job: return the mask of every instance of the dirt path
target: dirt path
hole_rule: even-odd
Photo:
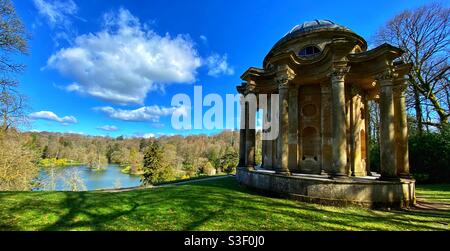
[[[230,177],[233,177],[233,175],[227,175],[223,176],[213,177],[198,179],[182,181],[174,183],[159,185],[154,186],[150,185],[146,186],[140,186],[127,188],[111,189],[104,189],[96,190],[94,191],[101,192],[107,192],[111,193],[122,192],[138,190],[150,189],[154,189],[164,187],[168,187],[181,185],[186,184],[199,182],[206,181],[222,179]]]
[[[412,209],[421,210],[430,210],[449,211],[450,213],[450,203],[441,202],[437,201],[431,201],[427,199],[420,196],[417,196],[417,199],[415,207]]]

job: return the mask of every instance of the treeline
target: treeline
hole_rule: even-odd
[[[47,132],[27,132],[22,134],[25,139],[27,147],[39,155],[39,163],[50,163],[61,164],[82,163],[92,168],[103,168],[108,164],[115,164],[123,166],[125,171],[134,174],[142,174],[145,153],[148,146],[156,142],[161,146],[162,156],[160,162],[169,167],[171,173],[170,178],[192,177],[201,174],[212,175],[218,173],[233,173],[238,162],[239,132],[229,131],[224,132],[211,136],[206,135],[178,136],[166,136],[158,138],[128,138],[121,136],[116,138],[88,136],[73,134],[67,134]]]

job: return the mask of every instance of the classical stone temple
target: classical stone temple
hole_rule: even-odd
[[[304,200],[341,204],[345,203],[375,206],[381,205],[408,206],[415,202],[414,180],[409,177],[409,169],[407,139],[407,127],[405,101],[406,75],[412,66],[397,59],[404,53],[401,49],[387,44],[368,50],[366,41],[348,28],[327,20],[314,20],[296,26],[277,42],[265,57],[262,68],[249,68],[241,77],[245,82],[236,88],[244,96],[250,94],[267,94],[267,104],[271,104],[271,94],[278,94],[278,113],[273,115],[270,109],[263,111],[263,124],[272,120],[279,120],[279,134],[275,140],[262,140],[262,164],[256,168],[255,159],[255,125],[249,123],[255,123],[256,109],[250,109],[245,99],[241,104],[244,110],[241,114],[240,147],[240,159],[237,178],[241,184],[261,190],[285,194]],[[380,117],[380,159],[381,171],[379,176],[372,175],[369,162],[369,100],[379,103]]]

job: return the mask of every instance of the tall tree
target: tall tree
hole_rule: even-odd
[[[145,149],[143,165],[144,172],[143,177],[143,182],[146,184],[154,184],[163,181],[168,180],[172,174],[173,170],[165,163],[163,163],[163,149],[160,143],[155,141],[150,143]]]
[[[1,128],[3,132],[25,120],[26,117],[24,113],[25,103],[25,97],[17,91],[18,82],[14,78],[14,74],[21,72],[24,68],[24,64],[18,64],[13,61],[13,57],[18,54],[27,54],[27,42],[28,36],[22,22],[16,13],[13,5],[10,0],[0,0],[0,104]]]
[[[448,92],[449,94],[450,58],[450,8],[438,3],[433,3],[411,10],[407,10],[396,16],[377,32],[375,36],[375,42],[379,44],[386,42],[397,46],[403,49],[405,53],[403,57],[403,61],[414,64],[412,71],[409,74],[409,90],[410,94],[409,103],[413,105],[415,112],[418,130],[422,132],[422,123],[434,125],[439,127],[443,124],[448,124],[450,115]],[[424,121],[424,111],[428,105],[431,107],[436,119],[431,121]]]

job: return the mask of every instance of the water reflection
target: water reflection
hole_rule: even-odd
[[[138,186],[141,184],[139,176],[130,175],[121,172],[121,167],[114,165],[109,165],[103,170],[94,170],[84,166],[63,167],[47,168],[42,168],[39,175],[41,186],[38,190],[57,191],[77,191],[103,189],[118,188],[124,188]]]

